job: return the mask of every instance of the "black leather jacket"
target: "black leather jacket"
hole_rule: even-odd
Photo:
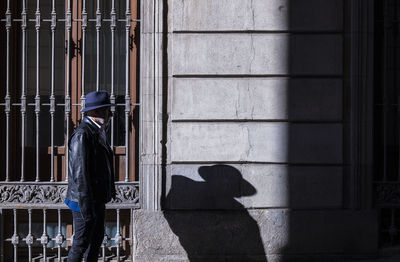
[[[100,130],[97,125],[85,116],[81,123],[71,136],[69,146],[68,188],[66,196],[71,201],[78,202],[84,220],[89,221],[95,218],[95,214],[94,209],[95,203],[106,203],[115,197],[115,190],[113,166],[113,152],[107,142],[101,137]]]

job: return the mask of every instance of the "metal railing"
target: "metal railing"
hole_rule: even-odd
[[[71,217],[66,215],[67,210],[59,209],[41,209],[42,215],[40,219],[36,218],[36,224],[32,217],[32,211],[37,209],[30,208],[25,210],[17,209],[12,209],[12,235],[8,238],[4,239],[5,245],[9,244],[12,245],[14,261],[18,261],[18,259],[22,261],[46,261],[57,258],[59,262],[67,258],[68,248],[72,244],[73,238],[73,231],[69,233],[66,232],[66,225],[73,227]],[[106,227],[114,229],[115,235],[108,235],[106,229],[101,249],[101,257],[102,261],[131,261],[133,256],[134,239],[133,235],[132,228],[128,223],[132,220],[133,209],[122,210],[130,212],[128,222],[122,226],[120,213],[121,209],[115,209],[115,213],[111,210],[107,210],[107,214],[115,216],[116,226],[112,228],[109,221],[106,222]],[[50,227],[48,221],[48,212],[56,212],[57,220],[54,232],[48,232]],[[18,217],[27,214],[28,220],[26,224],[28,229],[22,232]],[[42,223],[42,233],[38,234],[37,229],[34,233],[31,225]],[[123,252],[120,251],[125,244]],[[52,246],[48,246],[52,242],[54,242]],[[127,229],[122,232],[121,228]],[[39,244],[42,248],[37,248]],[[2,249],[7,250],[7,247]]]
[[[390,250],[396,249],[398,253],[400,245],[400,154],[399,122],[400,110],[399,104],[400,94],[398,84],[399,84],[400,56],[400,3],[396,0],[375,1],[375,58],[376,62],[374,99],[375,123],[375,140],[374,155],[375,173],[374,182],[375,204],[379,211],[380,248]]]
[[[87,33],[93,28],[88,25],[94,24],[96,36],[96,86],[96,90],[100,89],[101,63],[102,56],[110,56],[110,101],[118,105],[111,109],[113,113],[110,126],[110,145],[115,149],[115,132],[116,120],[114,115],[118,108],[123,109],[125,129],[123,134],[125,143],[121,155],[125,155],[124,179],[116,182],[117,197],[110,203],[106,205],[106,214],[114,218],[108,221],[116,221],[116,231],[114,235],[105,235],[102,248],[102,257],[103,261],[114,260],[118,261],[129,259],[129,254],[121,255],[121,246],[128,244],[132,246],[126,249],[133,253],[133,235],[131,222],[134,209],[139,208],[139,183],[132,177],[129,163],[131,154],[130,139],[130,131],[132,107],[139,107],[141,102],[132,102],[130,73],[132,37],[132,23],[139,23],[140,19],[131,19],[131,0],[96,1],[95,17],[90,17],[87,8],[87,0],[66,0],[61,7],[65,11],[60,15],[57,11],[57,5],[61,1],[49,0],[29,0],[30,5],[35,2],[34,14],[28,10],[27,0],[18,0],[20,5],[14,8],[10,5],[18,2],[7,0],[6,10],[0,10],[5,16],[0,22],[5,29],[5,38],[0,40],[5,42],[5,65],[1,64],[0,68],[5,68],[5,92],[4,103],[0,103],[5,112],[4,139],[5,143],[0,145],[0,150],[4,156],[4,178],[0,183],[0,204],[3,232],[0,237],[2,260],[6,255],[7,245],[12,245],[14,262],[22,257],[32,261],[47,261],[51,259],[64,260],[66,248],[71,244],[73,233],[69,235],[62,233],[63,223],[72,226],[72,219],[67,217],[69,211],[63,203],[67,187],[68,159],[68,142],[72,127],[70,126],[72,108],[85,108],[86,57]],[[116,31],[124,29],[124,60],[125,74],[125,94],[117,94],[115,88],[116,58]],[[71,59],[75,51],[72,39],[74,23],[80,25],[76,27],[80,32],[80,56],[81,60],[80,85],[71,82]],[[41,53],[41,38],[44,31],[50,33],[50,42],[48,47],[50,51],[49,92],[45,94],[41,87],[42,72],[41,65],[47,54]],[[41,166],[41,148],[43,150],[41,116],[48,110],[50,120],[49,151],[49,171]],[[55,139],[57,113],[60,109],[64,111],[64,146],[56,146]],[[27,49],[28,42],[36,44],[35,55],[34,84],[28,83],[27,74],[32,72],[27,68],[27,58],[30,54]],[[27,165],[27,140],[26,133],[35,132],[34,169]],[[56,62],[57,41],[56,36],[57,30],[63,30],[65,38],[65,59]],[[111,47],[107,50],[101,49],[101,33],[108,29],[111,36],[108,40]],[[65,79],[56,79],[56,64],[65,64]],[[10,138],[20,131],[19,158],[10,148],[15,146],[16,141]],[[52,219],[57,221],[57,234],[51,237],[46,230]],[[129,219],[124,218],[127,223],[125,227],[130,229],[122,235],[121,228],[121,212],[129,212]],[[34,130],[28,130],[26,115],[34,110]],[[27,219],[28,232],[19,232],[19,216]],[[64,86],[64,101],[57,101],[56,86]],[[4,218],[12,219],[13,229],[12,234],[7,235],[7,227],[4,223]],[[36,235],[32,230],[32,224],[42,223],[42,235]],[[80,88],[80,101],[74,102],[70,90]],[[30,86],[35,86],[34,101],[30,103],[27,91]],[[17,62],[12,53],[14,47],[20,47],[21,60]],[[35,42],[29,42],[27,30],[31,28],[35,30]],[[49,255],[48,251],[54,249],[48,246],[52,240],[57,244],[57,253]],[[106,2],[112,4],[107,14],[100,6]],[[117,13],[116,2],[125,7],[125,13]],[[43,12],[43,3],[51,6],[50,13]],[[13,90],[16,80],[20,78],[20,90]],[[19,107],[19,120],[15,118],[15,109]],[[42,244],[42,250],[38,253],[36,243]],[[114,250],[115,254],[107,255],[109,249]],[[14,168],[16,160],[19,165],[18,171]],[[21,130],[12,130],[14,126],[19,126]],[[19,69],[15,76],[15,63]],[[64,160],[56,160],[60,154]],[[12,36],[15,32],[19,34],[17,38]],[[123,97],[124,103],[116,100]],[[13,14],[19,7],[21,12]],[[37,216],[37,212],[41,212],[43,216]],[[17,44],[15,39],[21,39]],[[57,153],[62,148],[63,153]],[[65,177],[61,179],[63,171]],[[107,247],[112,243],[113,247]],[[48,97],[48,101],[43,100]]]

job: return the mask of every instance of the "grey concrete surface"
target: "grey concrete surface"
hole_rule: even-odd
[[[325,163],[338,164],[342,163],[342,124],[308,124],[268,123],[249,122],[241,123],[215,123],[171,123],[171,138],[170,145],[172,162],[197,161],[243,161],[274,162],[285,163],[289,162],[296,163]]]
[[[173,195],[165,205],[166,209],[201,209],[205,210],[212,209],[272,208],[342,208],[343,167],[336,167],[294,166],[265,164],[219,165],[176,164],[168,167],[166,187],[166,193],[174,191]]]
[[[134,231],[136,244],[135,255],[140,261],[147,257],[155,256],[162,259],[156,261],[220,261],[217,259],[235,257],[240,259],[232,261],[248,261],[241,258],[259,257],[254,261],[274,261],[265,258],[276,256],[278,261],[291,261],[290,257],[304,258],[298,262],[313,256],[327,257],[339,254],[350,256],[372,255],[377,253],[377,243],[370,239],[376,239],[377,228],[370,226],[371,220],[376,219],[376,213],[365,211],[346,211],[342,210],[324,211],[293,211],[279,210],[198,211],[171,211],[157,212],[135,211],[134,218]],[[333,260],[318,260],[322,261],[335,261]],[[285,251],[286,257],[282,255]]]
[[[169,67],[173,75],[234,75],[241,74],[250,75],[254,74],[285,75],[342,75],[343,37],[337,34],[308,35],[284,34],[253,34],[171,34],[171,52],[169,56]]]
[[[228,78],[219,79],[211,78],[174,78],[172,85],[172,94],[171,101],[172,105],[171,120],[238,120],[242,119],[251,120],[322,120],[342,120],[342,79],[300,79],[278,78],[263,78],[259,79],[249,78],[240,79]]]
[[[263,0],[220,0],[216,1],[210,0],[169,0],[168,4],[170,12],[170,31],[176,31],[183,30],[187,31],[191,30],[204,31],[241,30],[309,30],[313,31],[330,30],[342,30],[342,14],[343,2],[340,0],[304,0],[300,1],[278,0],[267,1]]]

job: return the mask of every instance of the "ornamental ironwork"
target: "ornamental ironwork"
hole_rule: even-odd
[[[376,205],[381,206],[396,206],[400,207],[400,184],[396,183],[392,183],[388,182],[389,183],[377,183],[375,186],[375,201]]]
[[[65,208],[64,202],[67,189],[67,183],[59,184],[54,183],[52,184],[37,184],[39,183],[32,184],[22,183],[8,184],[10,183],[0,185],[0,207],[4,208],[33,207]],[[116,197],[106,207],[110,207],[139,208],[139,192],[137,183],[127,183],[121,184],[117,182],[116,187]]]

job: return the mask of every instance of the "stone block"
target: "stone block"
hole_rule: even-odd
[[[377,215],[375,210],[355,211],[334,210],[330,211],[321,211],[296,211],[290,212],[289,219],[289,232],[290,244],[283,250],[289,254],[314,253],[333,253],[345,255],[348,254],[376,254],[378,246],[378,230]]]
[[[292,79],[289,83],[288,113],[289,119],[298,120],[341,120],[343,116],[343,79]]]
[[[196,0],[169,0],[168,4],[170,16],[170,30],[175,31],[209,31],[264,30],[268,31],[279,30],[288,30],[292,31],[301,30],[319,31],[328,30],[342,30],[343,20],[343,0],[304,0],[300,1],[278,0],[267,1],[263,0],[204,0],[200,1]]]
[[[291,166],[288,168],[289,200],[289,207],[296,209],[325,208],[341,208],[343,204],[343,195],[344,191],[343,184],[343,167],[337,166]],[[257,180],[253,183],[256,184],[259,177],[254,176]],[[262,199],[256,199],[261,203]]]
[[[222,78],[174,78],[172,84],[172,94],[171,101],[172,105],[171,120],[218,120],[222,119],[277,120],[337,120],[342,118],[342,79],[303,79],[269,78],[256,79],[246,78],[242,79]]]
[[[271,122],[213,123],[171,123],[170,149],[172,162],[198,161],[205,162],[244,161],[276,163],[317,163],[342,164],[342,124],[292,124],[281,122]]]
[[[274,261],[288,261],[287,258],[296,256],[310,259],[314,256],[322,258],[329,256],[333,257],[375,254],[377,250],[377,216],[375,211],[363,211],[327,210],[315,211],[307,210],[301,211],[279,210],[263,210],[214,211],[155,211],[151,212],[139,210],[134,212],[135,261],[271,261],[265,258],[275,257]],[[299,260],[302,261],[346,261],[344,260],[314,260]]]
[[[250,164],[236,165],[179,165],[170,165],[167,175],[167,192],[165,208],[183,210],[181,209],[194,210],[260,208],[338,208],[342,206],[343,184],[343,167],[310,167],[263,164],[254,165]]]
[[[343,162],[343,128],[342,124],[290,124],[289,141],[288,147],[289,161],[292,163],[333,163],[337,164]]]
[[[323,35],[256,34],[173,34],[172,47],[168,60],[173,75],[291,75],[341,75],[343,60],[342,36],[337,34]]]

